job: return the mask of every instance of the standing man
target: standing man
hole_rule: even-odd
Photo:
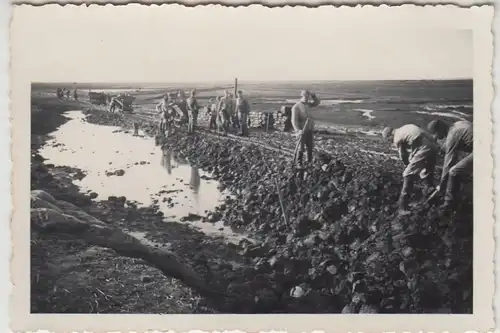
[[[249,135],[248,130],[248,118],[250,110],[250,106],[249,103],[245,97],[244,99],[243,93],[240,89],[237,93],[238,95],[236,102],[236,107],[237,115],[239,119],[239,123],[241,132],[241,136],[247,136]]]
[[[78,95],[77,90],[75,87],[73,95],[75,100],[78,101]]]
[[[205,117],[207,117],[209,121],[209,129],[211,129],[215,128],[214,124],[216,123],[211,121],[213,120],[212,119],[216,120],[215,119],[213,116],[214,113],[213,100],[212,98],[209,98],[208,103],[205,109],[206,110]]]
[[[230,103],[229,101],[230,109],[230,117],[233,129],[236,133],[240,127],[240,122],[238,113],[236,107],[236,96],[233,96],[233,94],[229,93],[229,97]],[[234,103],[233,105],[233,101],[234,99]]]
[[[161,102],[157,104],[156,109],[157,113],[158,113],[160,118],[159,125],[159,132],[161,135],[165,136],[168,129],[169,129],[170,125],[171,122],[169,118],[170,118],[169,108],[171,107],[171,95],[169,94],[165,94]]]
[[[434,140],[426,131],[415,125],[411,124],[407,124],[395,130],[391,127],[387,127],[383,130],[382,135],[385,140],[393,140],[394,145],[398,148],[399,155],[406,167],[403,173],[403,184],[399,200],[399,207],[400,213],[407,213],[409,198],[413,190],[413,184],[418,174],[427,184],[429,192],[433,189],[433,179],[437,153],[438,149]]]
[[[228,131],[229,124],[231,112],[231,106],[232,108],[231,101],[229,96],[229,92],[226,90],[224,95],[220,100],[218,104],[218,122],[219,132],[222,127],[225,136],[227,135]]]
[[[181,121],[185,121],[189,119],[188,113],[187,102],[185,96],[185,94],[183,90],[179,90],[177,95],[177,99],[176,104],[181,111],[183,115],[183,120]]]
[[[188,126],[188,133],[194,133],[197,123],[197,119],[199,110],[199,106],[196,98],[196,94],[195,90],[192,90],[190,96],[187,101],[188,115],[189,119]]]
[[[444,190],[445,194],[444,203],[442,207],[445,211],[455,206],[457,193],[459,189],[460,183],[465,176],[472,174],[473,168],[473,132],[472,123],[465,120],[457,121],[450,127],[441,120],[433,120],[428,125],[428,131],[437,139],[442,139],[447,138],[444,144],[445,156],[440,183],[437,188],[438,191]],[[463,159],[459,161],[458,156],[459,152],[468,153]]]
[[[112,97],[110,103],[109,112],[114,113],[116,108],[118,107],[118,103],[117,99],[122,95],[118,95],[117,97]]]
[[[312,93],[307,90],[303,90],[301,93],[301,98],[292,108],[292,125],[296,134],[300,141],[298,160],[299,164],[303,164],[303,158],[304,148],[307,148],[307,155],[308,163],[311,163],[313,158],[313,137],[314,121],[311,117],[310,112],[310,108],[320,104],[320,100],[315,93]],[[307,122],[307,127],[305,126]]]
[[[217,96],[216,99],[215,103],[210,103],[213,101],[211,100],[210,99],[209,106],[209,110],[208,108],[209,116],[209,128],[212,129],[217,129],[217,125],[218,121],[217,122],[218,116],[218,104],[220,101],[220,96]]]

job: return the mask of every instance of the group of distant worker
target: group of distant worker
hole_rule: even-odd
[[[215,102],[210,98],[206,111],[209,118],[209,129],[215,129],[226,137],[231,127],[235,132],[238,131],[240,136],[248,136],[250,120],[249,115],[251,107],[247,99],[241,90],[237,91],[237,95],[235,103],[233,103],[233,96],[230,92],[226,90],[223,96],[216,97]],[[168,136],[168,134],[174,124],[176,119],[183,119],[187,120],[187,128],[189,134],[194,133],[196,129],[198,116],[201,109],[196,97],[196,91],[192,90],[187,100],[183,91],[179,91],[176,95],[170,92],[163,96],[163,100],[156,106],[156,110],[160,117],[158,130],[161,135]],[[292,107],[291,114],[291,124],[296,133],[300,138],[300,143],[298,151],[298,163],[302,165],[304,152],[306,149],[308,162],[312,162],[313,156],[313,135],[314,121],[309,116],[309,108],[319,105],[320,101],[316,94],[307,90],[303,90],[300,96],[300,100]]]
[[[69,99],[71,94],[70,90],[65,88],[57,88],[56,91],[57,98],[62,99],[67,98],[65,99]],[[74,89],[73,94],[73,98],[76,100],[78,100],[78,94],[76,89]]]
[[[250,104],[244,96],[242,90],[237,92],[236,102],[233,106],[233,96],[226,90],[223,96],[216,97],[216,103],[210,98],[206,111],[210,119],[209,124],[209,129],[216,129],[224,135],[227,135],[230,128],[236,131],[242,136],[248,136]],[[172,93],[168,93],[164,96],[162,101],[155,107],[160,117],[159,124],[159,132],[162,134],[168,134],[174,124],[176,119],[186,120],[188,133],[191,134],[196,131],[199,113],[201,109],[196,96],[196,91],[192,90],[189,97],[186,99],[184,92],[180,91],[175,95]]]

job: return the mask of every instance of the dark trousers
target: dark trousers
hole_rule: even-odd
[[[445,193],[445,203],[450,204],[456,204],[456,197],[459,191],[460,183],[466,175],[471,174],[473,170],[473,154],[471,153],[456,164],[450,169],[447,181]]]
[[[210,116],[209,127],[211,129],[216,129],[217,127],[217,115],[215,111],[214,110]]]
[[[222,110],[218,112],[217,123],[218,133],[223,132],[224,135],[227,135],[230,119],[229,121],[229,116],[225,110]]]
[[[233,129],[235,129],[236,130],[240,128],[238,113],[237,113],[233,115],[232,116],[232,123]]]
[[[308,162],[312,162],[313,156],[313,143],[314,139],[312,131],[307,131],[303,133],[301,141],[299,148],[298,157],[298,162],[302,164],[304,150],[306,150],[307,154],[307,160]]]
[[[248,136],[248,115],[247,113],[239,112],[239,118],[241,134],[243,136]]]

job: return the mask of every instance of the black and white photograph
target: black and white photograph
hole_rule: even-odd
[[[477,314],[477,224],[477,174],[492,172],[490,159],[479,160],[474,134],[487,146],[492,127],[474,127],[476,121],[489,122],[490,109],[477,109],[478,89],[491,83],[476,78],[474,29],[445,28],[413,24],[419,19],[387,8],[351,8],[344,14],[341,7],[285,8],[163,5],[155,8],[137,5],[134,9],[76,7],[73,20],[66,7],[53,8],[50,21],[42,26],[19,25],[20,35],[31,34],[33,43],[18,62],[35,62],[27,68],[50,67],[55,73],[49,78],[29,74],[29,108],[30,144],[29,309],[31,314],[407,314]],[[482,205],[486,223],[493,220],[492,204]],[[490,258],[491,248],[479,252]],[[362,24],[371,16],[373,24]]]

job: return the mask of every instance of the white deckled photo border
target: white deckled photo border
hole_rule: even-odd
[[[492,146],[493,142],[492,105],[494,96],[493,81],[493,35],[492,31],[493,7],[488,5],[461,8],[457,6],[421,6],[407,5],[396,7],[381,6],[345,7],[347,11],[365,11],[368,19],[384,24],[375,18],[383,11],[398,11],[398,15],[416,26],[424,24],[427,29],[473,30],[474,94],[474,260],[474,314],[468,315],[298,315],[113,315],[30,314],[29,243],[29,163],[29,127],[31,82],[62,82],[63,81],[102,82],[109,80],[102,71],[104,64],[97,63],[91,68],[81,68],[74,66],[72,70],[56,71],[52,68],[37,66],[36,61],[26,44],[30,39],[30,27],[50,19],[51,11],[63,10],[84,28],[87,23],[79,18],[78,11],[93,10],[109,13],[110,17],[116,9],[112,6],[61,6],[53,4],[41,6],[20,5],[13,8],[10,30],[10,48],[11,54],[10,75],[11,153],[13,166],[12,179],[13,213],[10,227],[13,245],[11,265],[11,279],[13,286],[10,298],[10,330],[17,332],[48,330],[52,332],[82,331],[99,332],[142,332],[156,330],[182,332],[199,330],[204,332],[236,330],[246,332],[268,331],[307,332],[317,331],[332,332],[456,332],[473,331],[484,332],[493,330],[494,258],[494,229],[493,166]],[[140,66],[130,69],[126,77],[119,77],[115,80],[148,81],[141,74],[149,72],[148,63],[139,61]],[[122,10],[136,10],[140,4],[121,6]],[[69,58],[67,64],[59,64],[65,68],[71,68],[70,63],[77,60]],[[90,38],[87,42],[90,50],[95,42]],[[466,6],[470,3],[464,0],[462,4]]]

